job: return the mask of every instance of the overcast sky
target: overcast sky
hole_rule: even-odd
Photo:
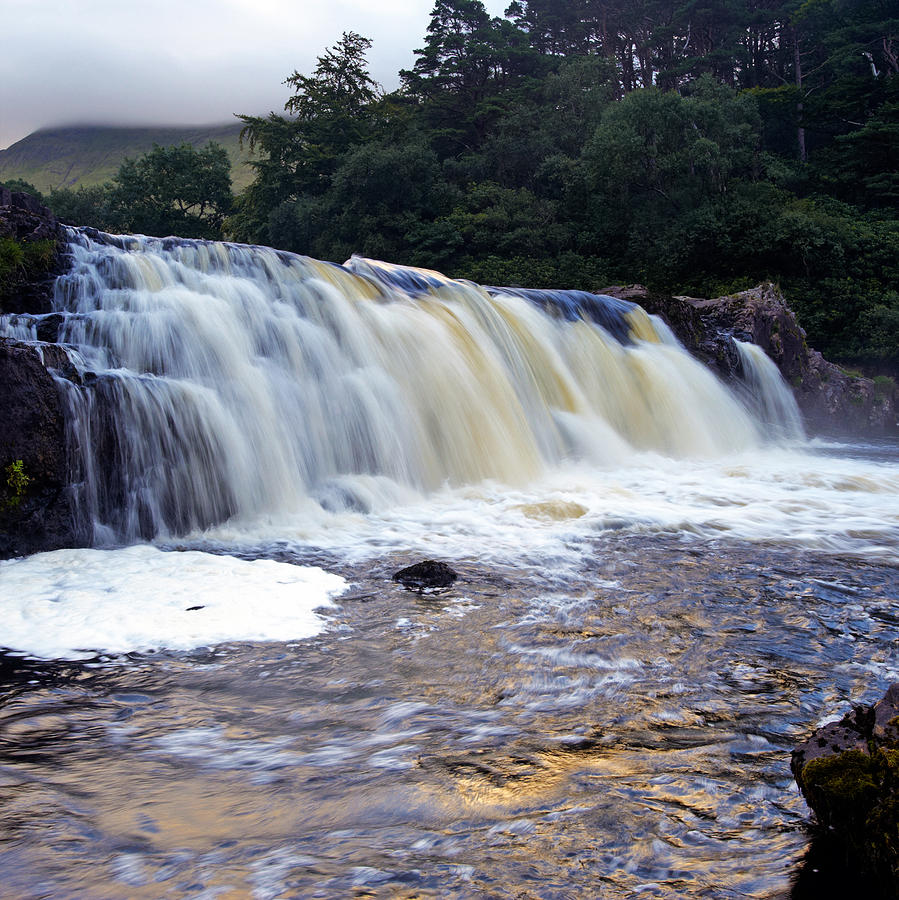
[[[368,56],[372,75],[388,89],[398,86],[397,71],[412,66],[415,49],[422,46],[434,0],[159,0],[0,0],[0,150],[44,126],[78,123],[165,124],[209,124],[230,121],[233,113],[256,114],[282,110],[290,91],[281,82],[295,70],[310,74],[317,57],[346,31],[354,30],[374,41]],[[489,13],[501,16],[509,0],[485,0]]]

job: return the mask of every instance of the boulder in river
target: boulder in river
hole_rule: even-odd
[[[450,587],[458,578],[457,573],[447,564],[439,561],[431,560],[425,560],[400,570],[393,575],[393,580],[398,582],[409,590],[415,590],[420,593],[426,590],[444,589]]]
[[[876,884],[882,898],[899,898],[899,682],[889,688],[883,698],[872,706],[856,706],[839,721],[823,725],[792,752],[791,767],[797,784],[821,827],[845,855],[847,865]]]

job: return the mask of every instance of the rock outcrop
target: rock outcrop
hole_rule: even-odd
[[[602,293],[637,303],[649,312],[661,316],[688,350],[710,366],[726,380],[742,378],[742,364],[732,339],[756,343],[777,365],[786,382],[791,386],[807,426],[813,431],[875,435],[896,434],[899,415],[899,398],[895,384],[887,379],[877,381],[856,376],[825,360],[820,353],[808,347],[805,334],[778,288],[767,282],[749,290],[714,299],[654,294],[641,285],[619,286],[602,289]]]
[[[65,244],[64,229],[53,214],[31,195],[0,187],[0,239],[12,243],[6,250],[13,250],[18,259],[8,260],[6,266],[0,265],[0,313],[45,313],[51,310],[52,286],[55,277],[65,269]]]
[[[53,343],[34,344],[0,337],[0,535],[0,559],[81,544],[74,522],[70,499],[64,416],[59,388],[49,369],[75,374],[63,348]],[[0,312],[44,314],[52,308],[53,280],[65,267],[64,231],[50,211],[29,195],[0,188],[0,240],[4,240],[11,262],[0,273]],[[53,316],[47,316],[39,327],[39,338],[56,340]]]
[[[79,544],[69,496],[64,418],[58,387],[47,366],[65,368],[70,365],[62,348],[54,345],[37,346],[0,338],[0,447],[0,559]]]
[[[872,706],[855,707],[839,721],[822,726],[792,752],[791,767],[797,784],[826,836],[839,847],[851,869],[871,879],[883,897],[899,898],[899,686],[899,682],[890,687],[883,698]]]

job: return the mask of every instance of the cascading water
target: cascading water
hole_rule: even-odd
[[[795,398],[774,363],[758,345],[734,339],[743,369],[745,392],[748,404],[771,433],[793,440],[801,439],[804,435],[801,417]]]
[[[653,450],[670,456],[713,455],[750,446],[762,439],[762,428],[728,390],[682,349],[641,308],[618,300],[572,291],[529,291],[481,287],[428,272],[354,258],[344,267],[263,248],[172,239],[116,238],[72,229],[73,267],[56,285],[55,315],[61,314],[58,339],[67,345],[81,384],[65,381],[78,503],[100,544],[184,532],[225,520],[297,508],[312,499],[328,508],[385,504],[406,492],[492,479],[519,484],[564,459],[581,458],[600,465],[618,461],[635,450]],[[22,316],[4,330],[34,338],[41,320]]]

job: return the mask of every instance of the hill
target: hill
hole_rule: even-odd
[[[248,163],[250,154],[239,145],[240,122],[215,126],[128,127],[81,125],[42,129],[32,133],[4,150],[0,150],[0,181],[19,178],[29,182],[43,192],[58,188],[96,185],[110,180],[126,157],[138,157],[151,150],[154,144],[168,146],[186,142],[198,148],[212,140],[224,146],[231,161],[234,191],[242,190],[252,179],[253,173]]]

